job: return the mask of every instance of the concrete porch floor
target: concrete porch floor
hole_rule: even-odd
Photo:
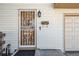
[[[59,49],[39,49],[41,50],[36,50],[35,55],[36,56],[64,56],[63,52]]]
[[[33,56],[79,56],[79,51],[67,51],[64,53],[59,49],[38,49],[37,51],[36,49]],[[33,52],[30,51],[32,50],[22,50],[22,52],[18,55],[19,57],[21,53],[22,55],[20,56],[30,56],[32,54],[28,54]],[[15,55],[17,52],[14,54]],[[26,51],[26,52],[25,53],[25,51]],[[28,53],[27,53],[27,52],[28,52]]]
[[[66,51],[65,54],[67,56],[79,56],[79,51]]]
[[[64,53],[59,49],[40,49],[35,51],[35,56],[79,56],[79,51],[67,51]]]

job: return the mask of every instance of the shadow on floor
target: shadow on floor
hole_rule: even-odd
[[[34,56],[35,54],[35,50],[20,50],[13,56]]]

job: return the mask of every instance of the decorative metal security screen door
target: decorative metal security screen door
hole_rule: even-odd
[[[20,40],[19,41],[20,47],[35,47],[35,25],[36,27],[35,22],[35,18],[36,20],[35,15],[36,10],[20,10],[20,17],[19,26],[20,24],[19,29],[20,29],[19,32],[20,30],[19,38]]]

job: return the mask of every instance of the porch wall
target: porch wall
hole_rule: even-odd
[[[64,44],[64,37],[63,32],[64,34],[63,29],[64,29],[63,25],[64,27],[63,23],[64,17],[63,18],[63,13],[67,13],[67,12],[71,13],[75,12],[79,12],[79,11],[75,9],[73,10],[66,10],[62,9],[64,10],[59,9],[58,11],[58,9],[54,9],[52,4],[0,4],[0,31],[4,32],[5,34],[6,32],[6,36],[5,38],[6,42],[11,44],[11,52],[15,52],[13,51],[18,48],[18,9],[37,9],[38,12],[40,10],[42,14],[40,18],[38,16],[37,19],[37,48],[42,49],[61,49],[63,52],[64,46],[63,42]],[[48,20],[49,22],[48,28],[43,28],[42,26],[41,30],[39,30],[39,26],[41,26],[41,21],[45,21],[43,20]]]

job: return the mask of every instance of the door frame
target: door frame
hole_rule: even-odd
[[[64,13],[64,22],[63,20],[64,24],[64,54],[66,52],[65,47],[65,17],[68,16],[79,16],[79,13]]]
[[[27,49],[29,48],[30,49],[36,49],[37,47],[37,9],[22,9],[18,9],[18,49],[24,49],[22,48]],[[20,16],[21,16],[20,12],[23,11],[28,11],[29,10],[31,11],[32,10],[36,11],[35,12],[35,46],[22,46],[21,47],[20,42],[21,36],[20,38],[21,30],[21,21]]]

